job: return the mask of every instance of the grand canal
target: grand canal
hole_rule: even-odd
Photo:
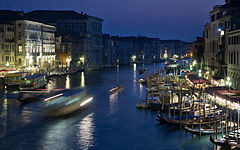
[[[137,83],[139,76],[137,69],[140,66],[132,65],[101,71],[97,71],[85,73],[79,73],[71,76],[57,77],[51,80],[47,87],[52,88],[71,88],[80,86],[85,89],[88,89],[94,98],[93,102],[86,108],[68,116],[57,118],[47,118],[44,114],[40,102],[31,103],[20,107],[16,99],[18,93],[12,91],[7,93],[1,94],[0,107],[0,150],[11,149],[20,149],[24,150],[29,149],[50,150],[93,149],[103,150],[112,149],[152,149],[174,149],[172,150],[180,149],[211,150],[215,147],[209,142],[209,136],[202,136],[201,138],[192,135],[176,127],[157,123],[156,118],[157,112],[140,110],[136,110],[136,104],[139,100],[143,100],[145,96],[145,88]],[[124,86],[124,90],[117,94],[109,95],[107,90],[116,85],[120,85]],[[145,67],[149,68],[149,72],[153,72],[162,66],[162,64],[146,65]]]

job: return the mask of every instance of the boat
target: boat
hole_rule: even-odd
[[[201,131],[202,136],[203,135],[210,134],[214,134],[216,131],[214,128],[200,128],[202,129],[196,128],[190,128],[186,126],[184,126],[184,129],[189,132],[193,134],[195,134],[199,135]],[[219,129],[218,127],[217,132],[218,133],[222,132],[221,131],[220,127]]]
[[[46,83],[46,78],[44,74],[33,74],[35,75],[30,75],[26,76],[20,81],[20,85],[19,88],[21,91],[26,90],[34,90],[45,87]]]
[[[219,146],[223,147],[226,146],[226,139],[225,138],[219,139],[214,139],[212,135],[211,134],[209,138],[210,142],[211,142],[216,145]]]
[[[50,94],[50,91],[48,90],[40,90],[38,91],[20,91],[18,96],[17,98],[21,105],[29,103],[36,101],[41,100],[42,97],[48,94]]]
[[[114,93],[123,91],[124,88],[121,86],[116,86],[114,87],[109,90],[109,94],[113,94]]]
[[[138,81],[139,84],[145,85],[146,84],[146,80],[144,78],[140,78]]]
[[[20,83],[23,77],[24,78],[26,76],[32,74],[29,72],[19,72],[15,73],[7,74],[5,76],[5,86],[6,84],[7,88],[14,87],[19,87]]]
[[[44,111],[48,117],[59,117],[67,115],[72,113],[78,110],[87,106],[93,99],[93,98],[87,91],[83,90],[80,88],[76,88],[72,89],[69,89],[59,92],[55,95],[48,97],[47,96],[44,100],[45,104]]]

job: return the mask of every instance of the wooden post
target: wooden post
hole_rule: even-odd
[[[180,129],[182,126],[181,127],[182,118],[182,97],[181,93],[182,95],[181,91],[181,89],[179,94],[180,104],[180,120],[179,118],[180,122]]]

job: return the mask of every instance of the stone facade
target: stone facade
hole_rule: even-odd
[[[209,23],[205,25],[204,38],[205,42],[204,57],[204,66],[205,70],[209,70],[213,76],[217,76],[223,79],[226,75],[226,70],[227,63],[226,58],[225,60],[227,54],[226,35],[227,35],[229,31],[233,30],[238,29],[240,28],[240,2],[238,1],[232,0],[228,0],[225,5],[221,5],[215,6],[211,12],[210,13],[210,21]]]
[[[15,67],[15,57],[16,59],[15,52],[15,30],[14,25],[10,24],[0,24],[0,67],[3,68],[11,68]]]
[[[16,67],[24,69],[25,68],[31,68],[35,67],[39,69],[43,69],[48,70],[51,68],[55,67],[55,27],[41,23],[33,21],[25,20],[16,20],[15,22],[16,38]]]
[[[229,32],[227,36],[227,45],[228,51],[226,59],[227,59],[228,65],[227,73],[227,77],[230,77],[232,84],[232,88],[240,90],[240,30],[235,30],[230,32]]]

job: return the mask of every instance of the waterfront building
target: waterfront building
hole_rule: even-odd
[[[38,22],[32,20],[26,17],[23,12],[18,11],[4,10],[0,10],[0,14],[1,34],[2,35],[1,42],[1,51],[2,55],[0,63],[6,64],[3,67],[11,67],[19,69],[29,69],[34,71],[43,69],[44,70],[54,68],[55,64],[55,34],[56,28],[53,26]]]
[[[7,23],[0,23],[0,68],[14,68],[15,66],[15,32],[14,25]]]
[[[228,62],[227,71],[227,77],[229,77],[231,81],[233,90],[234,89],[240,89],[240,29],[236,30],[235,30],[228,32],[227,38],[228,36],[227,49],[228,49],[227,58],[226,58]]]
[[[103,49],[102,40],[102,24],[103,20],[97,17],[90,16],[85,13],[80,13],[73,11],[63,11],[39,10],[29,12],[24,15],[38,21],[54,25],[56,26],[57,33],[62,36],[68,36],[69,34],[72,44],[72,58],[71,62],[74,67],[80,64],[84,64],[86,68],[93,67],[97,67],[102,66]]]
[[[197,37],[195,41],[193,42],[192,47],[192,58],[194,61],[195,59],[198,65],[199,63],[199,66],[203,66],[202,65],[204,61],[204,56],[203,58],[204,54],[204,45],[205,47],[204,42],[204,38],[202,37]]]
[[[104,51],[103,62],[104,66],[114,66],[117,62],[116,49],[114,41],[109,34],[104,34],[103,37],[103,43]]]
[[[55,66],[59,69],[61,68],[65,68],[65,69],[70,67],[70,63],[72,59],[72,43],[70,39],[69,38],[69,37],[56,36],[56,56],[57,66]]]
[[[227,52],[226,39],[227,39],[225,35],[227,35],[229,31],[239,29],[240,27],[240,2],[237,0],[226,0],[226,4],[222,5],[218,5],[214,7],[212,11],[210,13],[210,22],[205,25],[204,38],[205,42],[204,57],[204,68],[205,70],[209,70],[212,76],[217,76],[221,78],[222,78],[226,77],[227,63],[228,63],[226,57]]]
[[[54,68],[55,66],[55,30],[56,30],[54,26],[49,25],[38,22],[27,20],[17,20],[15,21],[16,43],[16,67],[22,69],[26,68],[31,69],[37,69],[50,70],[50,68]]]
[[[159,43],[161,54],[160,54],[162,57],[165,52],[166,49],[168,52],[168,56],[171,57],[175,54],[175,55],[182,56],[186,55],[187,53],[187,48],[188,43],[180,40],[160,40]]]

